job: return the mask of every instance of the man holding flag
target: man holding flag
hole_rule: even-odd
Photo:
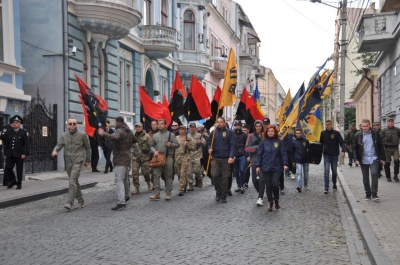
[[[235,146],[235,138],[231,130],[227,129],[225,119],[222,117],[218,117],[217,122],[217,127],[214,129],[213,136],[208,138],[208,151],[212,160],[212,166],[211,173],[216,192],[216,201],[222,201],[222,203],[226,203],[227,190],[228,186],[228,180],[231,173],[230,170],[230,164],[234,164]],[[237,82],[237,66],[234,52],[231,48],[224,76],[224,83],[222,91],[218,109],[220,109],[225,106],[232,106],[236,99],[235,91]],[[206,171],[208,171],[208,165]]]

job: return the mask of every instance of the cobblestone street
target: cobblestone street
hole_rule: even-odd
[[[345,228],[342,223],[336,194],[323,195],[322,165],[316,166],[310,165],[309,191],[298,193],[295,189],[296,182],[285,176],[286,195],[281,196],[282,209],[271,213],[266,211],[266,206],[256,207],[257,194],[251,184],[244,195],[236,194],[228,198],[228,204],[217,203],[214,199],[214,190],[207,177],[204,189],[188,192],[182,197],[177,196],[177,182],[175,178],[172,201],[168,202],[162,200],[153,202],[147,199],[150,194],[142,183],[140,196],[131,196],[127,210],[116,212],[110,210],[117,203],[112,182],[98,184],[95,188],[83,191],[86,208],[67,212],[62,208],[67,195],[59,196],[1,210],[0,246],[1,264],[136,264],[353,264],[367,264],[362,262],[364,253],[354,253],[354,244],[360,246],[360,242],[346,244]]]

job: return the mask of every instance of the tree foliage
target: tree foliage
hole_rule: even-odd
[[[344,126],[345,130],[349,129],[351,124],[355,124],[356,122],[356,108],[354,107],[345,107],[344,109],[345,113]],[[358,125],[356,123],[356,125],[358,129]]]
[[[359,60],[361,60],[362,64],[362,65],[361,69],[357,69],[351,72],[356,74],[356,76],[364,75],[364,68],[368,68],[369,65],[373,64],[378,54],[377,52],[367,52],[363,53],[359,53],[359,55],[354,59]]]

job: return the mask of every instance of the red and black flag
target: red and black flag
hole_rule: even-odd
[[[242,93],[241,97],[237,110],[236,114],[234,118],[236,119],[234,120],[245,120],[246,116],[246,110],[248,109],[247,105],[247,101],[249,100],[248,92],[246,88],[244,88]]]
[[[211,110],[211,106],[208,97],[204,88],[194,75],[192,75],[191,85],[188,96],[184,105],[184,115],[188,121],[195,121],[207,118],[212,116]]]
[[[169,103],[166,95],[164,95],[162,105],[166,108],[168,109],[169,105]]]
[[[204,127],[208,129],[206,130],[210,130],[211,127],[215,125],[217,113],[219,118],[220,117],[223,115],[223,106],[218,113],[218,108],[221,95],[222,92],[219,86],[218,86],[211,103],[211,108],[212,116],[205,122],[204,123]]]
[[[80,99],[82,104],[84,115],[85,120],[86,132],[89,136],[93,136],[94,131],[95,132],[96,128],[105,127],[106,122],[108,114],[108,106],[105,100],[99,96],[93,93],[93,91],[89,88],[85,82],[76,75],[75,75],[79,86],[80,92]]]
[[[179,72],[177,70],[174,82],[172,86],[170,102],[168,108],[173,121],[175,121],[180,125],[182,124],[179,117],[183,115],[184,115],[184,107],[183,109],[184,102],[184,98],[186,98],[186,92],[184,87],[180,78]]]
[[[169,110],[162,104],[158,104],[152,101],[151,99],[141,86],[139,85],[141,108],[140,115],[140,119],[142,123],[143,123],[145,128],[144,129],[148,131],[151,127],[151,123],[154,119],[156,121],[161,119],[165,119],[166,121],[166,126],[168,127],[171,122],[171,117],[169,113]]]

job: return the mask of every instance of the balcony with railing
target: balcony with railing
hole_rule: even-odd
[[[259,77],[265,77],[266,67],[264,66],[259,66],[258,70],[257,68],[256,76]]]
[[[254,51],[251,47],[247,46],[241,46],[239,50],[239,57],[240,57],[244,59],[251,59],[255,56],[255,52]]]
[[[381,0],[380,7],[381,5],[381,9],[380,12],[400,11],[400,1],[396,0]]]
[[[365,15],[362,18],[358,27],[359,39],[359,47],[358,52],[372,52],[383,51],[389,48],[395,44],[395,38],[399,33],[399,29],[400,17],[397,13],[391,12],[393,13],[381,13]]]
[[[212,57],[210,60],[212,68],[211,73],[215,78],[222,79],[224,78],[225,68],[226,70],[228,58],[226,57]]]
[[[142,16],[141,12],[138,9],[137,0],[67,0],[71,11],[76,14],[80,26],[88,32],[88,39],[92,38],[97,42],[104,42],[108,39],[121,39],[128,35],[130,30],[140,23]]]
[[[143,41],[143,46],[145,50],[146,55],[152,58],[163,58],[167,57],[171,53],[177,51],[178,45],[177,36],[177,32],[175,28],[173,28],[161,25],[142,25],[139,29],[139,35]]]
[[[179,50],[177,54],[177,66],[182,78],[186,80],[191,80],[192,73],[200,80],[204,79],[205,75],[212,71],[212,67],[210,63],[210,58],[207,53],[195,50]]]

